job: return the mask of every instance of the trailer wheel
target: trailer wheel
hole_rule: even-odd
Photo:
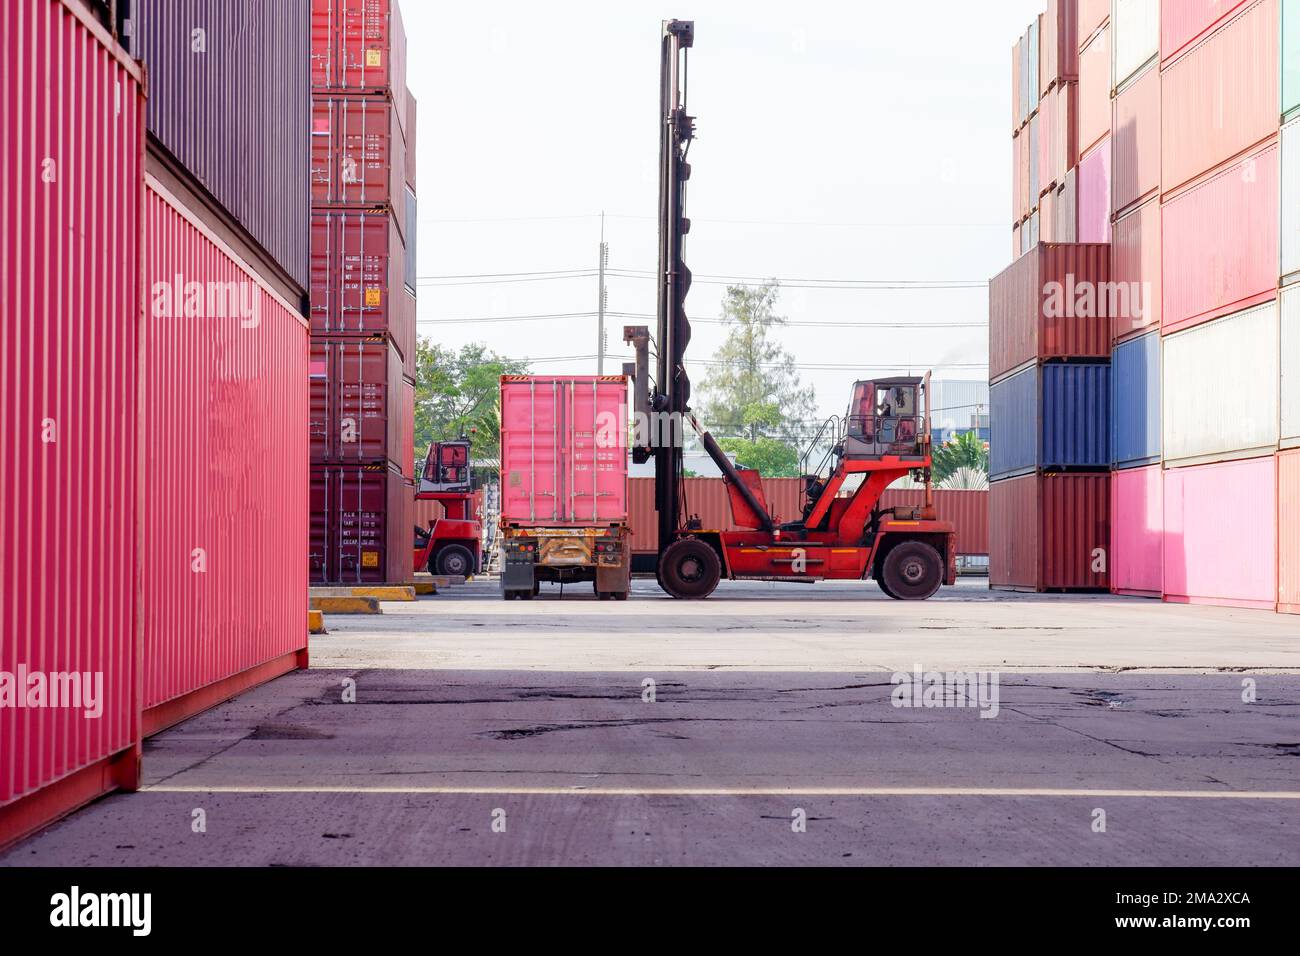
[[[438,551],[432,559],[436,569],[430,569],[434,573],[444,575],[458,575],[467,577],[473,573],[473,557],[470,551],[462,545],[446,545]]]
[[[694,538],[683,538],[669,546],[661,557],[659,565],[659,578],[661,586],[671,596],[678,599],[703,599],[713,592],[719,582],[721,574],[721,564],[717,554],[709,544]]]
[[[944,570],[942,558],[936,549],[921,541],[904,541],[890,550],[883,562],[881,586],[885,593],[899,600],[925,600],[932,596],[941,586],[944,576]]]

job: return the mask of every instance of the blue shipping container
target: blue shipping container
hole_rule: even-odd
[[[1113,352],[1111,414],[1112,463],[1117,468],[1138,467],[1159,462],[1161,458],[1161,340],[1159,332],[1152,332],[1119,345]]]
[[[1037,471],[1110,468],[1109,416],[1110,394],[1110,365],[1099,363],[1037,365],[993,385],[990,394],[991,425],[990,456],[990,478],[998,479]]]

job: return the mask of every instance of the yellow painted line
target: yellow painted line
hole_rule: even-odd
[[[480,787],[419,785],[407,786],[345,786],[339,785],[267,786],[191,786],[162,784],[143,787],[145,791],[176,793],[319,793],[471,795],[579,795],[632,797],[651,796],[750,797],[806,796],[847,797],[996,797],[1003,798],[1054,797],[1251,800],[1300,800],[1300,791],[1147,790],[1133,789],[932,787],[661,787],[542,786]]]
[[[367,597],[310,597],[309,602],[309,609],[318,610],[328,614],[377,614],[382,613],[378,599]]]
[[[308,615],[308,628],[309,632],[314,634],[325,633],[323,613],[320,609],[309,609],[307,613]]]

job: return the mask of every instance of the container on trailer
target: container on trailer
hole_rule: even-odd
[[[1300,450],[1282,451],[1276,458],[1277,477],[1278,589],[1278,612],[1300,615]]]
[[[316,209],[311,216],[312,243],[311,298],[312,333],[318,335],[389,333],[400,348],[414,341],[413,327],[407,327],[411,317],[403,307],[399,296],[405,284],[405,247],[393,216],[383,212],[344,211]]]
[[[311,158],[311,201],[314,208],[332,205],[391,209],[403,237],[408,233],[405,198],[407,149],[395,106],[385,98],[316,94],[312,103]]]
[[[1111,377],[1112,388],[1111,419],[1112,462],[1117,470],[1158,463],[1161,459],[1161,337],[1157,330],[1119,344],[1113,354]]]
[[[997,589],[1041,591],[1109,590],[1106,555],[1110,542],[1110,473],[1078,473],[1074,474],[1031,474],[993,482],[989,489],[989,543],[990,587]]]
[[[1162,395],[1163,452],[1166,465],[1185,465],[1272,454],[1278,443],[1279,318],[1276,300],[1163,338],[1163,382]]]
[[[1114,129],[1112,139],[1112,204],[1117,218],[1147,198],[1158,193],[1160,186],[1160,77],[1158,67],[1153,63],[1114,98]]]
[[[1046,96],[1051,87],[1064,81],[1077,79],[1078,69],[1077,0],[1047,0],[1041,23],[1040,52],[1040,95]]]
[[[1111,61],[1110,28],[1106,27],[1096,34],[1079,54],[1078,123],[1078,148],[1081,153],[1086,152],[1110,132],[1112,123],[1111,106]]]
[[[993,385],[990,390],[990,477],[997,479],[1039,470],[1100,469],[1109,468],[1109,440],[1110,364],[1092,363],[1034,365]]]
[[[1281,330],[1280,341],[1280,444],[1284,447],[1300,447],[1300,283],[1283,289],[1279,296],[1279,305]]]
[[[1111,141],[1108,135],[1081,158],[1078,169],[1078,240],[1083,243],[1109,243],[1111,239]]]
[[[1279,148],[1273,145],[1163,204],[1161,216],[1162,250],[1162,329],[1168,334],[1269,299],[1276,295],[1279,254]]]
[[[1280,134],[1280,194],[1281,222],[1280,255],[1281,259],[1280,274],[1284,285],[1300,279],[1300,118],[1282,127]]]
[[[204,219],[197,197],[177,195],[149,176],[144,199],[142,269],[146,298],[140,329],[140,431],[148,439],[142,454],[143,546],[144,732],[153,733],[261,681],[303,665],[307,639],[303,626],[303,596],[307,583],[302,551],[307,529],[308,328],[305,318],[222,239],[218,226]]]
[[[1161,187],[1166,196],[1275,135],[1279,124],[1279,0],[1257,0],[1162,70],[1161,119]],[[1179,4],[1164,4],[1165,9]]]
[[[1255,459],[1166,470],[1164,474],[1164,537],[1163,584],[1166,601],[1264,609],[1274,609],[1277,603],[1277,477],[1275,456],[1269,455]]]
[[[1110,246],[1097,244],[1040,244],[990,281],[990,381],[994,381],[1034,361],[1061,358],[1110,359],[1110,296],[1102,284],[1110,281]]]
[[[1077,0],[1077,41],[1081,49],[1108,20],[1111,12],[1110,7],[1111,0]]]
[[[0,231],[6,252],[0,262],[0,323],[5,346],[0,351],[0,415],[9,437],[0,446],[0,473],[11,479],[0,496],[0,578],[7,601],[0,669],[8,673],[102,674],[98,719],[70,707],[0,707],[0,847],[116,787],[136,788],[139,781],[139,594],[137,528],[137,332],[140,298],[139,221],[145,116],[142,70],[77,1],[40,0],[0,6],[0,48],[8,65],[0,115],[7,167],[35,172],[20,189],[11,174]],[[93,586],[74,586],[68,579],[67,543],[74,543],[77,567],[93,570]],[[37,188],[41,169],[58,173]]]
[[[1164,541],[1163,488],[1163,472],[1159,463],[1149,466],[1116,471],[1111,476],[1112,500],[1111,542],[1109,558],[1112,590],[1119,594],[1159,598],[1163,592],[1163,545]]]
[[[1240,10],[1248,0],[1170,0],[1161,4],[1161,52],[1162,66],[1188,49],[1193,42],[1201,38],[1231,14]]]
[[[308,284],[309,239],[307,233],[310,109],[305,93],[310,67],[309,0],[278,0],[274,3],[231,3],[224,0],[137,0],[129,5],[130,52],[144,62],[148,76],[148,128],[199,184],[209,191],[302,291]]]
[[[1128,308],[1117,308],[1112,316],[1112,335],[1116,341],[1122,341],[1151,329],[1160,327],[1162,300],[1161,225],[1162,208],[1158,197],[1154,196],[1145,203],[1116,220],[1112,229],[1112,278],[1118,287],[1129,289]]]
[[[353,463],[378,464],[388,461],[398,464],[403,474],[409,475],[415,460],[405,461],[406,420],[401,355],[385,336],[364,339],[328,339],[315,336],[311,343],[311,386],[310,451],[312,463]]]
[[[1281,111],[1287,118],[1293,116],[1300,107],[1300,11],[1293,3],[1283,3],[1281,11],[1282,44],[1281,51],[1282,86],[1281,93],[1282,98]]]
[[[1145,65],[1149,62],[1158,60],[1160,45],[1160,0],[1115,0],[1111,21],[1113,56],[1112,87],[1119,88]]]
[[[405,116],[407,41],[398,0],[311,0],[311,89],[315,92],[344,92],[384,94],[391,97]]]
[[[390,466],[313,465],[311,469],[311,522],[308,563],[311,583],[348,585],[386,583],[399,584],[412,581],[412,536],[414,525],[414,484]]]

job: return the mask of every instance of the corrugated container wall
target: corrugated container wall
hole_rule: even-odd
[[[1078,0],[1077,7],[1077,42],[1082,47],[1107,20],[1110,14],[1111,0]]]
[[[1111,379],[1112,385],[1111,420],[1112,462],[1116,468],[1129,468],[1159,462],[1161,458],[1161,336],[1154,331],[1116,346],[1112,360]]]
[[[1064,177],[1062,187],[1058,195],[1056,210],[1057,218],[1056,229],[1057,241],[1062,244],[1072,244],[1077,242],[1077,167],[1070,169]]]
[[[1108,244],[1111,240],[1111,141],[1108,135],[1081,159],[1078,169],[1078,238],[1081,243],[1097,243]]]
[[[317,92],[390,93],[405,124],[405,113],[407,41],[398,0],[311,0],[311,90]]]
[[[1203,603],[1273,610],[1277,602],[1277,479],[1275,455],[1251,460],[1168,470],[1164,472],[1164,551],[1163,582],[1166,600],[1177,603]],[[1233,503],[1249,503],[1243,507],[1234,507]]]
[[[1046,96],[1053,85],[1063,81],[1077,79],[1078,67],[1077,0],[1047,0],[1041,20],[1040,51],[1040,96]]]
[[[992,386],[990,393],[990,477],[997,479],[1040,469],[1108,468],[1110,455],[1108,433],[1109,401],[1110,397],[1109,364],[1070,364],[1035,365]]]
[[[1081,153],[1087,151],[1110,132],[1112,123],[1111,108],[1111,61],[1110,28],[1106,27],[1079,53],[1080,74],[1078,96],[1078,148]]]
[[[1067,590],[1109,590],[1106,556],[1110,543],[1110,473],[1104,474],[1032,474],[991,483],[989,494],[990,534],[990,587],[1030,591]]]
[[[414,526],[414,485],[394,468],[381,465],[335,466],[311,465],[310,494],[309,569],[311,583],[352,584],[400,584],[413,580],[412,533]]]
[[[1149,329],[1160,327],[1162,306],[1161,222],[1163,209],[1157,196],[1115,221],[1112,230],[1112,279],[1119,286],[1129,290],[1128,307],[1115,309],[1112,318],[1112,335],[1118,342]]]
[[[1300,446],[1300,283],[1282,290],[1279,300],[1281,330],[1280,383],[1280,408],[1281,444],[1285,447]]]
[[[139,304],[139,220],[145,109],[140,71],[77,2],[35,1],[0,5],[0,48],[4,53],[6,94],[0,98],[0,152],[5,168],[0,266],[0,380],[0,411],[8,439],[0,444],[0,580],[7,603],[0,645],[0,671],[102,673],[101,716],[94,720],[71,708],[0,707],[0,845],[117,786],[136,786],[139,755],[138,669],[136,351]],[[70,546],[77,568],[93,576],[76,584],[68,580]],[[58,789],[32,795],[59,780]]]
[[[391,333],[399,348],[414,338],[414,330],[405,327],[414,317],[408,317],[397,296],[405,286],[406,253],[401,235],[392,217],[381,213],[318,210],[312,212],[311,326],[313,334],[322,335]]]
[[[1112,140],[1112,206],[1118,216],[1131,207],[1160,190],[1160,103],[1161,91],[1159,70],[1153,65],[1116,96],[1114,103],[1114,130]]]
[[[1284,613],[1300,614],[1300,449],[1280,453],[1277,457],[1278,547],[1278,610]]]
[[[1113,70],[1112,87],[1119,88],[1147,62],[1158,57],[1160,45],[1160,0],[1114,0],[1111,18],[1113,57]]]
[[[373,96],[335,97],[317,96],[312,103],[311,157],[311,202],[315,205],[347,205],[374,208],[390,207],[404,237],[408,235],[405,198],[407,150],[396,109],[388,99]]]
[[[1185,51],[1188,45],[1205,33],[1231,13],[1242,7],[1246,0],[1167,0],[1161,4],[1161,59],[1166,63],[1177,55]]]
[[[1279,0],[1258,0],[1162,70],[1162,165],[1161,186],[1166,194],[1239,155],[1277,133],[1279,114]],[[1165,9],[1179,4],[1164,4]]]
[[[132,52],[145,62],[148,74],[148,129],[214,196],[302,290],[308,283],[308,193],[310,110],[307,87],[310,61],[309,0],[277,0],[273,3],[235,3],[224,0],[136,0],[131,4]]]
[[[1022,73],[1021,64],[1022,60],[1023,36],[1013,46],[1011,50],[1012,70],[1012,129],[1013,135],[1019,130],[1022,124],[1021,104],[1022,94]]]
[[[1280,134],[1280,187],[1281,225],[1280,274],[1286,282],[1300,278],[1300,118],[1283,127]]]
[[[410,476],[414,461],[405,461],[403,452],[405,415],[402,394],[402,359],[397,350],[384,336],[369,339],[329,340],[317,337],[311,342],[310,437],[311,460],[316,463],[364,463],[377,464],[388,461],[398,464],[403,474]]]
[[[1275,301],[1165,337],[1162,404],[1164,457],[1167,464],[1186,464],[1272,453],[1278,442],[1278,309]],[[1251,500],[1238,497],[1224,500]]]
[[[294,304],[281,299],[197,217],[151,179],[145,196],[143,269],[147,297],[141,337],[141,430],[149,439],[142,452],[144,516],[144,705],[147,710],[254,667],[294,655],[306,647],[302,604],[307,582],[303,545],[307,535],[307,327]],[[237,289],[239,309],[221,307],[212,290]],[[208,289],[201,315],[194,313],[188,289]]]
[[[1160,597],[1163,591],[1163,547],[1164,543],[1163,486],[1163,470],[1157,465],[1117,471],[1111,475],[1112,497],[1110,568],[1112,589],[1117,593],[1137,596]]]
[[[1282,82],[1282,113],[1289,117],[1300,107],[1300,10],[1292,0],[1283,3],[1281,14],[1282,42],[1281,54]]]

